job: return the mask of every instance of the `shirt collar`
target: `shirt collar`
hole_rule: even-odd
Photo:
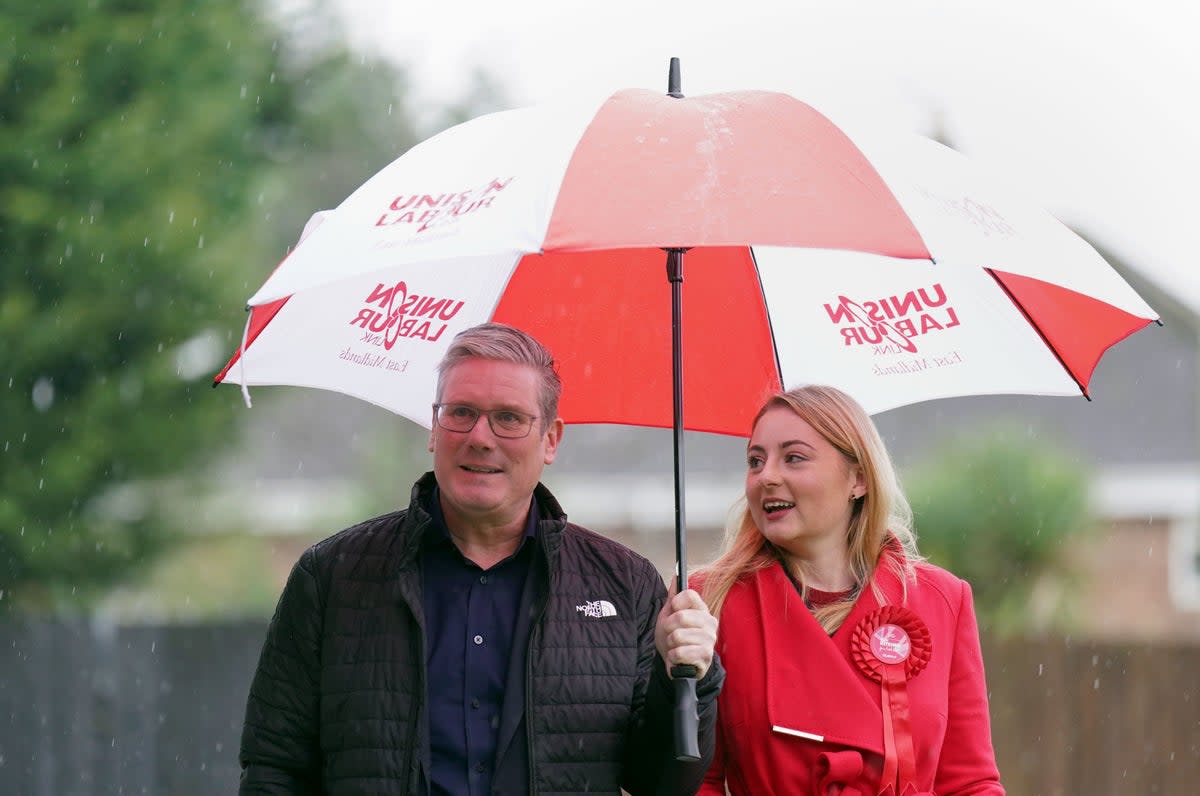
[[[425,531],[423,541],[424,546],[436,546],[444,544],[454,545],[440,505],[440,488],[435,485],[430,494],[428,503],[425,507],[432,521]],[[529,540],[536,540],[539,515],[536,499],[531,496],[522,541],[522,546]]]

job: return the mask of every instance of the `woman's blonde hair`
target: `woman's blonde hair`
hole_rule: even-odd
[[[914,565],[920,560],[911,526],[911,509],[901,489],[893,464],[872,419],[852,397],[834,387],[811,385],[776,394],[766,401],[753,420],[752,430],[770,409],[787,408],[794,412],[844,456],[850,465],[860,467],[867,490],[855,501],[846,541],[854,587],[849,598],[817,608],[813,614],[829,633],[837,628],[849,612],[855,600],[881,563],[893,568],[902,583],[914,576]],[[790,566],[779,550],[766,539],[754,523],[744,496],[732,508],[721,555],[697,575],[703,580],[703,596],[712,613],[718,617],[731,588],[743,576],[782,561],[800,586],[802,595],[807,599],[808,587],[801,572]],[[876,585],[872,584],[878,598],[883,599]]]

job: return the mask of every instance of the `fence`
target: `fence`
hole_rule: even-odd
[[[0,793],[22,796],[104,796],[126,794],[189,796],[235,793],[239,769],[236,758],[246,694],[265,630],[263,623],[117,627],[76,623],[31,622],[0,626],[0,784]]]
[[[80,622],[23,622],[0,626],[0,793],[24,796],[108,796],[112,794],[195,796],[235,792],[238,773],[236,757],[245,695],[265,630],[261,622],[190,625],[114,627]],[[1118,794],[1194,794],[1200,774],[1200,646],[1118,645],[1059,640],[987,643],[985,653],[992,696],[993,728],[1000,767],[1009,793],[1018,796],[1064,796]]]
[[[1176,644],[1129,644],[1051,640],[984,644],[990,694],[994,741],[1003,779],[1010,794],[1037,796],[1077,796],[1081,794],[1155,794],[1186,796],[1200,791],[1200,646]]]

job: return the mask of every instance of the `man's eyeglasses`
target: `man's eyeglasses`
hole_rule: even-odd
[[[498,437],[511,439],[522,438],[528,435],[537,416],[509,409],[481,410],[473,406],[462,404],[433,404],[436,423],[442,428],[450,431],[462,433],[471,432],[481,415],[486,415],[492,432]]]

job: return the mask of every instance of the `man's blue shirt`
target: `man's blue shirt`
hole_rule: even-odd
[[[440,507],[440,493],[435,488],[429,509],[433,521],[422,540],[423,601],[427,638],[428,703],[431,763],[431,792],[436,796],[489,795],[516,618],[536,543],[537,507],[531,502],[524,536],[516,553],[485,571],[462,555],[451,537]]]

